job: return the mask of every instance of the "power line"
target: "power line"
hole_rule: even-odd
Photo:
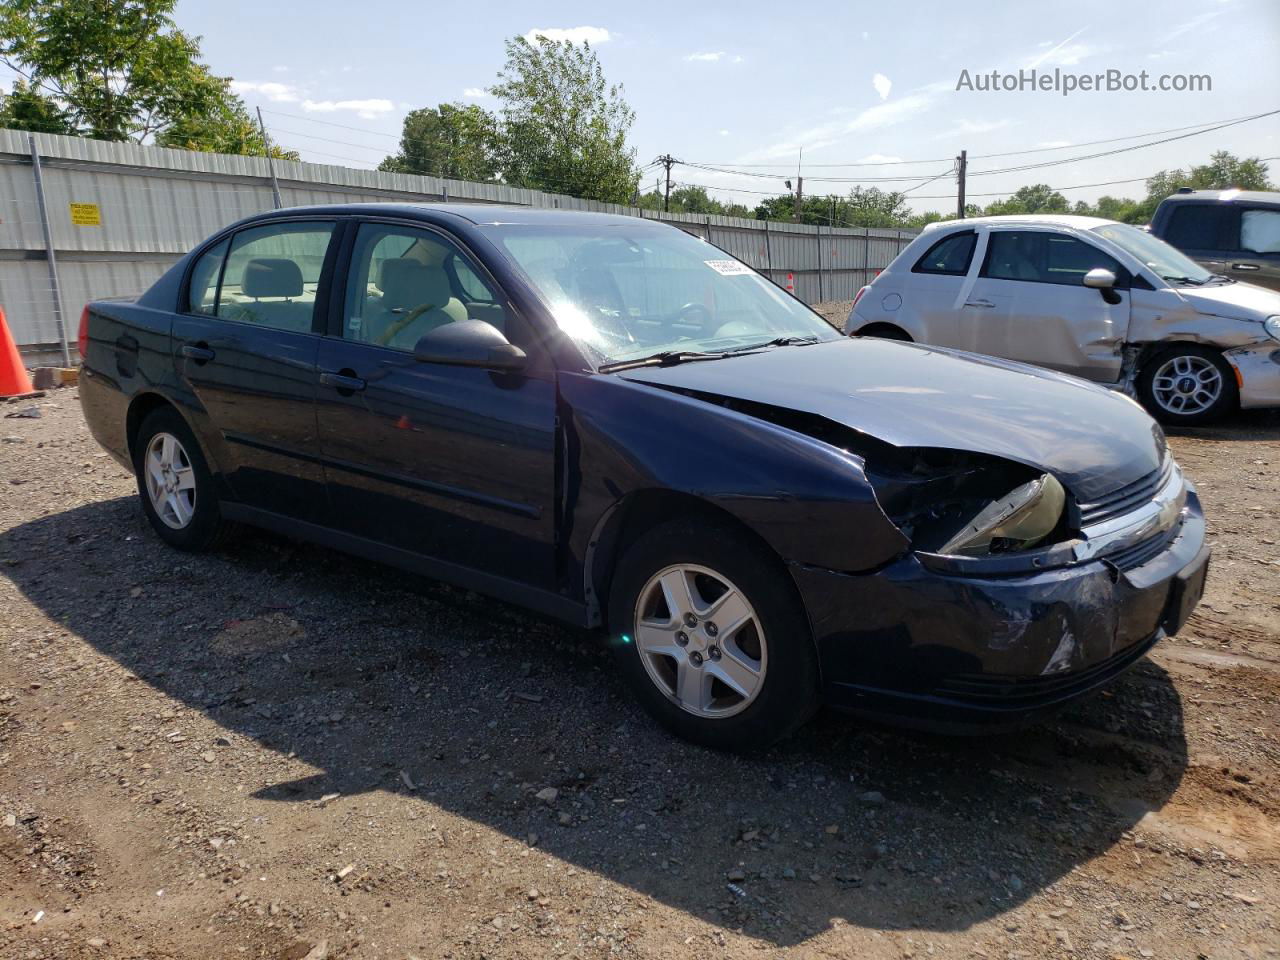
[[[1247,121],[1267,114],[1261,114],[1206,121],[1178,127],[1082,142],[972,156],[968,159],[987,159],[1032,154],[1099,145],[1181,132],[1207,126]],[[873,167],[948,162],[951,157],[923,159],[896,159],[892,160],[805,164],[809,168]],[[791,168],[791,161],[771,163],[752,163],[688,161],[692,164],[720,168],[729,167],[759,169],[778,167]],[[759,176],[770,176],[767,174],[755,174]]]

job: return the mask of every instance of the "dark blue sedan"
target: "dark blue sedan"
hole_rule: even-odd
[[[757,748],[796,730],[822,702],[928,726],[983,730],[1037,715],[1105,683],[1182,625],[1201,595],[1208,558],[1201,507],[1152,420],[1128,398],[1046,370],[912,344],[844,337],[800,302],[721,250],[671,227],[635,218],[492,206],[358,205],[286,209],[233,224],[184,257],[136,302],[91,302],[82,319],[82,406],[96,439],[136,474],[143,508],[160,538],[183,550],[209,549],[233,523],[256,525],[418,571],[606,634],[613,661],[649,712],[685,737],[721,748]]]

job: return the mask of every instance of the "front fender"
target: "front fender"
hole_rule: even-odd
[[[566,448],[565,485],[565,541],[572,570],[584,571],[593,532],[615,506],[636,492],[659,490],[689,495],[728,512],[763,538],[784,561],[849,572],[864,571],[884,565],[907,549],[908,541],[881,510],[865,474],[861,458],[799,432],[675,392],[611,376],[565,373],[559,379]]]

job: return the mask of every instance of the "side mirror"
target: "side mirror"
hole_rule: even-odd
[[[1083,279],[1083,286],[1102,290],[1113,289],[1117,282],[1117,277],[1113,272],[1104,268],[1093,268],[1086,273]]]
[[[444,324],[429,331],[420,338],[414,348],[415,359],[422,362],[487,368],[492,370],[515,371],[522,369],[528,360],[525,352],[508,341],[502,333],[489,323],[474,318]]]
[[[1087,272],[1083,279],[1083,284],[1087,287],[1098,289],[1105,302],[1111,305],[1116,305],[1122,302],[1121,296],[1115,289],[1117,278],[1114,272],[1104,268],[1093,268]]]

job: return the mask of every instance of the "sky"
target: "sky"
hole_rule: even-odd
[[[202,37],[203,57],[216,73],[230,76],[249,107],[261,106],[272,138],[314,162],[373,168],[396,144],[402,118],[408,109],[454,100],[496,107],[486,92],[503,63],[505,38],[536,33],[591,41],[610,82],[621,83],[637,117],[630,138],[641,166],[666,153],[690,164],[740,170],[731,174],[682,164],[673,169],[676,182],[706,185],[721,199],[753,205],[801,171],[807,193],[845,193],[854,183],[906,190],[913,209],[955,209],[954,156],[968,150],[970,199],[982,204],[1028,183],[1042,182],[1063,189],[1070,199],[1096,200],[1102,194],[1142,196],[1142,178],[1162,169],[1204,162],[1213,150],[1280,158],[1280,114],[1173,142],[1031,171],[983,172],[1103,152],[1191,131],[1179,129],[1280,109],[1280,2],[1273,0],[1165,0],[1159,4],[1090,0],[1070,3],[790,2],[603,4],[597,2],[395,3],[316,0],[288,4],[246,0],[179,0],[175,16],[181,28]],[[966,76],[1032,69],[1091,75],[1113,69],[1125,74],[1209,75],[1211,89],[1195,91],[987,91],[957,88]],[[647,166],[642,186],[650,189],[658,172]],[[1131,138],[1089,148],[1088,141]],[[1280,180],[1280,159],[1272,163],[1272,180]]]

